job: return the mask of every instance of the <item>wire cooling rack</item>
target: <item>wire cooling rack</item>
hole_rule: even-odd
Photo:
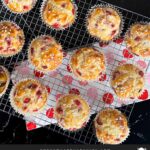
[[[90,37],[86,31],[85,24],[85,19],[87,12],[93,5],[100,4],[109,4],[105,2],[100,0],[94,1],[96,0],[82,0],[76,1],[76,3],[78,7],[78,16],[75,24],[70,28],[66,30],[62,31],[55,31],[48,28],[42,23],[39,12],[40,12],[41,1],[39,0],[38,1],[34,9],[29,13],[22,15],[18,15],[14,14],[9,11],[3,6],[1,2],[0,3],[0,20],[11,20],[17,23],[24,30],[26,38],[26,42],[22,52],[15,56],[10,58],[4,59],[5,58],[0,58],[0,65],[2,65],[6,67],[11,72],[13,71],[15,66],[19,63],[26,60],[27,58],[27,49],[29,44],[32,39],[39,35],[45,34],[49,34],[56,38],[63,46],[64,50],[72,50],[84,45],[88,45],[93,43],[97,41],[96,40]],[[98,143],[93,132],[93,125],[92,120],[95,115],[93,115],[87,126],[82,130],[78,132],[74,133],[72,133],[64,131],[54,124],[47,126],[48,128],[49,129],[59,133],[67,136],[77,141],[83,143],[94,144]],[[139,21],[148,21],[149,23],[150,19],[149,18],[141,15],[119,7],[114,6],[123,14],[125,25],[122,36],[123,36],[127,28],[133,23]],[[0,110],[11,115],[21,118],[23,118],[23,116],[16,113],[10,105],[9,100],[9,95],[11,88],[13,85],[12,81],[9,85],[9,87],[4,96],[0,98]],[[127,115],[129,121],[129,119],[131,114],[134,107],[134,104],[130,105],[128,105],[120,108],[121,111]],[[114,54],[120,57],[122,57],[118,52],[121,51],[121,44],[118,48],[114,43],[113,48],[118,49],[118,50],[119,51]],[[54,84],[52,85],[57,84],[55,79],[55,77],[53,81],[49,81],[49,83]],[[114,64],[112,64],[112,68],[116,66],[117,64],[117,60],[116,59]],[[99,107],[97,103],[96,105],[96,109],[94,111],[96,112],[96,110]],[[100,106],[104,108],[104,103]],[[146,60],[149,65],[149,63],[146,59],[145,62]],[[107,85],[106,87],[105,91],[106,89],[107,91]],[[70,87],[66,87],[66,89],[69,88]],[[134,59],[131,61],[135,61]],[[64,66],[67,64],[63,64]],[[42,116],[40,119],[42,120]],[[58,86],[60,86],[59,83]]]

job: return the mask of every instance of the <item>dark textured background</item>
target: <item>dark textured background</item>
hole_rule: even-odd
[[[62,144],[73,143],[75,144],[76,142],[56,133],[53,132],[44,128],[43,128],[29,132],[26,131],[25,125],[25,121],[15,118],[16,117],[10,118],[10,122],[6,121],[8,120],[8,115],[1,112],[0,113],[0,143],[22,143],[43,144]],[[149,144],[150,142],[150,135],[149,131],[150,123],[150,101],[146,101],[141,103],[136,104],[130,119],[131,134],[124,144]],[[106,0],[106,1],[116,5],[136,12],[144,15],[150,17],[150,1],[148,0]]]

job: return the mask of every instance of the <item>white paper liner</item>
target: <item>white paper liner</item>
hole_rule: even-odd
[[[40,10],[40,16],[43,23],[48,27],[53,30],[59,31],[63,30],[62,31],[66,29],[70,29],[69,28],[73,26],[71,25],[74,25],[78,16],[78,10],[77,12],[78,8],[74,1],[70,1],[73,3],[75,10],[75,18],[73,23],[69,24],[70,25],[64,28],[57,28],[57,29],[52,27],[52,26],[45,22],[43,16],[43,11],[46,4],[48,0],[43,0]]]
[[[100,143],[104,144],[104,145],[108,143],[105,143],[102,140],[98,139],[97,134],[96,134],[95,122],[97,120],[97,118],[98,117],[100,112],[102,112],[103,110],[110,110],[111,109],[111,110],[114,110],[122,114],[126,117],[126,115],[121,112],[122,112],[116,109],[113,109],[113,108],[106,108],[106,109],[102,109],[101,111],[97,113],[96,117],[95,118],[93,122],[93,131],[94,131],[94,134],[98,141],[98,142],[100,142]],[[130,136],[130,129],[128,124],[128,132],[126,136],[124,139],[122,139],[122,141],[120,141],[119,143],[116,143],[116,144],[110,144],[110,145],[118,145],[121,144],[126,141],[129,136]],[[127,118],[126,119],[127,119]],[[127,120],[128,121],[128,120]]]
[[[10,55],[9,54],[5,55],[0,54],[0,57],[6,58],[15,56],[15,55],[19,54],[22,50],[24,46],[25,42],[25,37],[23,29],[18,25],[14,22],[9,20],[2,20],[1,22],[0,20],[0,24],[4,22],[12,23],[13,24],[19,28],[23,31],[23,35],[22,39],[23,37],[23,42],[22,46],[18,52]]]
[[[97,4],[99,5],[94,5],[88,12],[86,16],[85,26],[87,31],[91,37],[105,44],[108,44],[114,40],[120,37],[121,34],[123,30],[124,24],[123,16],[119,10],[115,7],[113,5],[107,4],[106,5],[102,4]],[[100,8],[98,7],[105,8],[111,8],[115,10],[118,14],[120,16],[121,20],[120,28],[118,34],[115,36],[110,40],[106,41],[99,38],[90,34],[87,28],[88,25],[87,24],[88,17],[92,11],[96,8]]]
[[[4,95],[7,89],[10,82],[10,74],[7,69],[3,66],[0,65],[0,67],[4,70],[5,74],[6,72],[7,80],[4,91],[1,93],[0,94],[0,98]]]
[[[37,2],[37,0],[33,0],[35,1],[31,9],[25,12],[16,12],[11,10],[4,1],[5,0],[1,0],[6,9],[12,13],[16,14],[21,15],[25,14],[31,11],[35,6]]]
[[[144,57],[137,54],[133,52],[132,51],[126,42],[127,37],[128,39],[128,34],[133,26],[137,24],[142,24],[147,25],[145,24],[150,24],[150,22],[139,21],[141,22],[136,22],[130,25],[130,26],[127,30],[124,37],[125,41],[124,39],[126,46],[130,52],[132,54],[138,57],[144,58],[147,59],[145,58],[150,59],[150,55],[149,57]]]
[[[24,112],[20,109],[18,108],[14,102],[13,98],[14,96],[13,97],[14,93],[14,92],[19,83],[25,81],[31,80],[36,82],[37,83],[41,85],[44,85],[42,84],[37,80],[30,78],[25,78],[27,79],[23,79],[21,80],[13,86],[11,92],[10,93],[10,97],[9,95],[11,105],[17,113],[18,113],[25,116],[26,117],[31,117],[32,115],[32,117],[37,115],[42,112],[45,108],[47,104],[47,102],[45,103],[43,107],[36,112]],[[47,93],[47,99],[48,97],[48,93],[46,88],[45,86],[45,90]],[[48,99],[47,100],[48,102]]]
[[[61,124],[59,124],[59,122],[57,121],[57,125],[65,131],[71,132],[74,133],[74,132],[78,132],[82,130],[86,127],[86,125],[87,125],[90,119],[91,116],[91,113],[89,112],[89,115],[86,122],[86,124],[80,128],[75,130],[69,130],[69,129],[66,129],[63,126],[61,126]],[[79,95],[81,98],[88,104],[89,107],[89,110],[90,110],[90,107],[87,101],[84,98],[83,99],[81,95]],[[58,100],[58,101],[64,97],[65,97],[65,96],[70,95],[70,94],[66,94],[62,96]],[[54,109],[54,117],[57,118],[55,117],[56,108]],[[71,94],[71,95],[74,95],[74,94]],[[57,104],[56,105],[57,106]],[[57,119],[56,120],[57,120]]]
[[[31,65],[38,71],[42,73],[45,73],[46,74],[50,72],[56,71],[61,65],[61,64],[56,68],[52,70],[39,70],[32,62],[30,58],[30,52],[29,52],[31,48],[32,43],[37,39],[43,37],[47,36],[51,38],[56,41],[56,42],[61,45],[61,49],[63,50],[63,46],[62,48],[61,42],[60,44],[59,42],[55,40],[56,39],[49,35],[41,35],[36,37],[31,41],[31,42],[28,47],[28,60]],[[61,52],[63,53],[65,51]],[[63,59],[62,60],[63,62]]]

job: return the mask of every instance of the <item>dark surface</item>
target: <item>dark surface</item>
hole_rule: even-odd
[[[0,143],[24,143],[45,144],[61,144],[72,143],[76,143],[76,142],[69,139],[56,133],[52,132],[49,130],[42,128],[34,131],[28,132],[26,130],[25,126],[25,122],[22,120],[12,117],[9,122],[7,121],[8,115],[1,113],[0,114],[0,123],[0,127],[5,124],[5,120],[7,122],[6,127],[1,129],[0,136]],[[150,101],[140,103],[136,104],[132,114],[131,115],[130,122],[129,122],[131,129],[131,134],[130,136],[125,143],[136,144],[149,144],[150,142],[150,135],[149,131],[150,123],[150,113],[149,109],[150,105]],[[121,7],[140,13],[146,16],[150,17],[150,12],[149,7],[150,9],[150,4],[149,0],[106,0],[106,1]]]

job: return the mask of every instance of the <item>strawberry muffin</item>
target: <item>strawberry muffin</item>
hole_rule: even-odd
[[[43,2],[43,7],[41,9],[41,13],[43,21],[50,27],[54,29],[60,30],[63,29],[67,28],[73,24],[75,22],[76,16],[77,11],[75,6],[73,2],[70,0],[48,0]]]
[[[13,56],[14,55],[20,52],[21,51],[25,41],[24,40],[25,38],[23,30],[18,26],[14,23],[7,21],[3,21],[1,22],[0,23],[0,56],[5,57]]]
[[[53,38],[49,36],[45,35],[43,36],[38,37],[32,41],[29,48],[29,53],[28,51],[29,57],[28,55],[29,60],[34,67],[38,70],[42,72],[49,72],[56,69],[57,68],[62,64],[63,59],[63,55],[62,46]]]
[[[30,11],[35,5],[37,1],[38,0],[3,0],[3,1],[5,5],[11,12],[16,13],[26,13]]]
[[[105,59],[103,53],[99,51],[92,47],[85,47],[76,51],[71,58],[70,63],[70,65],[75,76],[78,77],[79,80],[94,80],[99,78],[101,72],[105,71]]]
[[[97,136],[98,141],[104,144],[109,144],[113,145],[120,144],[124,141],[126,140],[126,139],[129,135],[129,130],[127,118],[119,111],[115,109],[107,108],[98,113],[94,121],[94,125],[96,133],[96,138]]]
[[[137,98],[142,94],[144,86],[145,81],[144,78],[144,72],[137,67],[131,64],[123,64],[125,65],[118,66],[115,70],[112,75],[111,84],[112,87],[118,97],[123,99],[130,98],[132,99]]]
[[[96,38],[102,41],[107,42],[111,41],[112,40],[119,35],[122,27],[122,18],[118,12],[114,9],[106,6],[107,7],[101,6],[96,6],[90,11],[87,17],[87,21],[86,26],[87,24],[87,29],[89,33],[91,36]]]
[[[132,25],[128,31],[127,32],[125,39],[126,44],[130,51],[134,54],[141,57],[146,58],[150,58],[150,23],[145,24],[143,23],[137,23],[133,25]]]
[[[63,96],[58,100],[58,102],[55,109],[55,117],[58,122],[58,125],[65,130],[74,131],[76,131],[84,127],[88,121],[89,120],[90,110],[88,103],[80,96],[78,95],[71,94]]]
[[[48,97],[48,93],[46,87],[40,83],[36,80],[32,79],[24,79],[26,80],[22,80],[15,85],[12,90],[10,94],[10,101],[13,108],[19,113],[25,115],[33,115],[38,112],[39,112],[43,109],[47,102]]]

